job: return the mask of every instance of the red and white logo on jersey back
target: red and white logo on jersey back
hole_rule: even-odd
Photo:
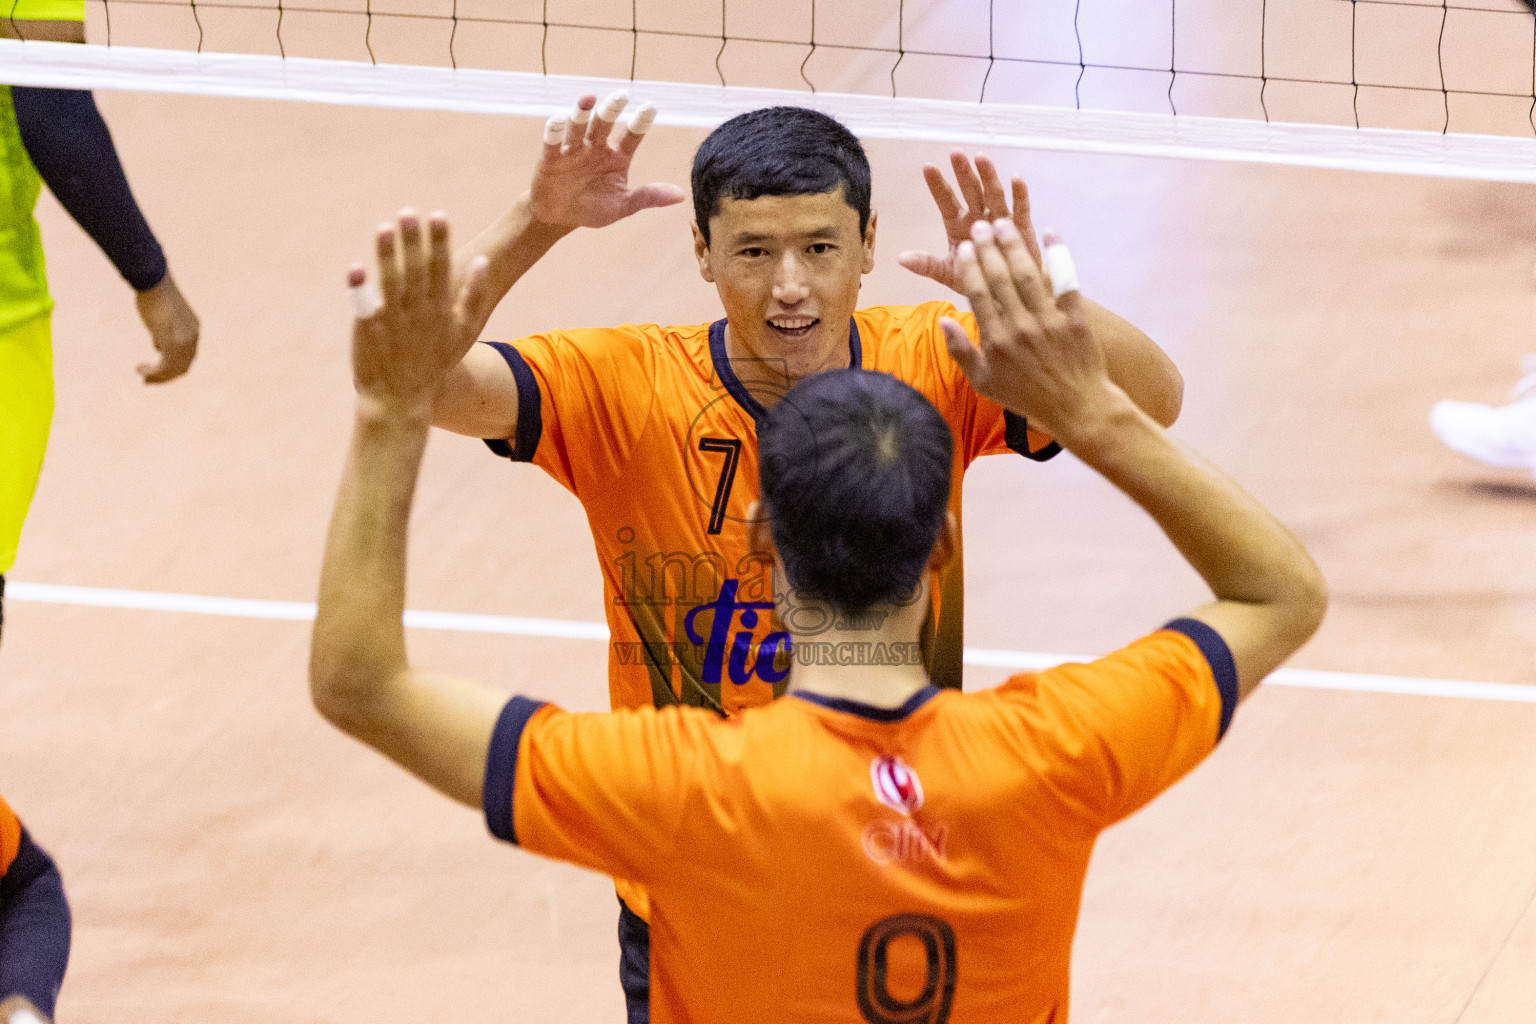
[[[872,783],[876,796],[883,805],[909,816],[921,807],[924,801],[923,790],[916,772],[899,757],[886,755],[873,759],[870,767]]]

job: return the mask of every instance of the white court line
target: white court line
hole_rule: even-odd
[[[1536,686],[1463,681],[1293,669],[1280,669],[1265,678],[1265,685],[1270,685],[1421,696],[1431,696],[1536,703]],[[965,664],[1030,671],[1038,671],[1068,662],[1080,662],[1092,660],[1089,656],[966,648],[964,658]]]
[[[269,601],[6,581],[5,597],[13,601],[174,612],[276,620],[313,621],[316,609],[313,603]],[[1280,669],[1266,678],[1266,685],[1466,699],[1536,703],[1536,686],[1290,669]],[[537,618],[409,610],[404,613],[404,625],[414,628],[572,639],[606,640],[610,634],[603,623]],[[967,665],[1036,671],[1067,662],[1092,660],[1091,656],[973,648],[966,648],[963,659]]]
[[[173,612],[275,620],[313,621],[317,607],[312,603],[252,600],[208,596],[15,582],[7,580],[4,598],[16,601]],[[605,624],[565,620],[407,610],[403,616],[406,627],[575,639],[607,640],[609,634]]]

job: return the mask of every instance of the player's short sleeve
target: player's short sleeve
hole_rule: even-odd
[[[0,797],[0,878],[6,874],[17,857],[21,839],[22,828],[18,819],[3,797]]]
[[[652,409],[655,396],[655,345],[661,342],[656,328],[627,325],[618,328],[560,331],[526,337],[514,343],[487,342],[506,361],[518,390],[518,422],[514,437],[485,441],[493,452],[513,460],[536,463],[579,497],[616,479],[630,459]]]
[[[1079,817],[1095,828],[1104,828],[1134,812],[1184,776],[1212,751],[1229,724],[1238,699],[1236,667],[1228,646],[1213,628],[1195,619],[1177,619],[1160,630],[1092,663],[1063,665],[1035,675],[1016,677],[1000,688],[1026,700],[1043,743],[1051,752],[1047,774],[1051,785]]]
[[[977,394],[964,374],[948,353],[938,321],[942,316],[957,320],[974,342],[979,337],[976,322],[972,313],[959,311],[950,303],[932,303],[919,308],[924,321],[923,330],[934,340],[934,357],[942,400],[935,403],[950,423],[957,445],[961,447],[966,465],[983,455],[1015,453],[1035,461],[1047,461],[1063,450],[1049,435],[1030,426],[1026,417],[1007,411],[996,403]]]
[[[677,841],[682,807],[693,778],[697,724],[684,709],[646,709],[599,713],[573,713],[516,696],[504,707],[489,748],[484,786],[484,807],[488,828],[498,838],[537,853],[574,863],[617,877],[645,883],[657,869],[665,870]]]

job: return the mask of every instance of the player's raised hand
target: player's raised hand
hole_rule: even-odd
[[[458,363],[477,338],[479,326],[489,316],[485,257],[473,259],[458,289],[454,289],[448,219],[436,212],[428,220],[424,239],[420,218],[411,210],[402,210],[396,224],[381,224],[376,237],[379,291],[370,288],[362,265],[354,265],[347,275],[356,306],[352,350],[355,385],[361,399],[383,412],[429,421],[434,397],[448,371]]]
[[[1002,218],[993,222],[979,221],[972,226],[970,240],[957,245],[957,287],[968,297],[977,321],[980,344],[974,344],[959,323],[947,317],[941,320],[948,348],[977,392],[1019,414],[1069,447],[1074,427],[1089,419],[1083,414],[1116,390],[1108,377],[1103,347],[1087,326],[1079,294],[1065,266],[1057,272],[1062,284],[1071,288],[1056,296],[1011,218]]]
[[[914,250],[899,253],[898,262],[906,269],[958,291],[963,291],[958,282],[958,252],[960,245],[970,239],[972,227],[979,222],[989,222],[1010,216],[1036,266],[1040,267],[1040,254],[1031,220],[1028,190],[1022,178],[1015,176],[1010,183],[1012,209],[1010,214],[1009,196],[994,164],[983,154],[977,154],[973,163],[962,150],[956,149],[949,155],[959,192],[958,197],[937,166],[924,165],[924,179],[940,213],[949,246],[943,255]]]
[[[628,179],[631,159],[657,116],[655,105],[643,103],[628,122],[619,122],[629,97],[621,90],[605,98],[600,107],[594,94],[579,98],[572,115],[552,118],[546,124],[543,149],[530,186],[529,198],[535,220],[559,227],[603,227],[644,209],[677,204],[686,197],[682,188],[661,182],[631,188]]]

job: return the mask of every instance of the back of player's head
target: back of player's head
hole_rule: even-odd
[[[780,106],[751,111],[729,119],[713,131],[698,148],[694,158],[691,181],[696,220],[707,244],[710,218],[719,212],[722,198],[749,200],[764,196],[814,195],[830,192],[842,185],[844,200],[858,213],[861,238],[870,216],[871,177],[868,161],[858,138],[834,118],[807,108]]]
[[[821,600],[841,610],[861,610],[873,605],[906,601],[918,586],[944,522],[950,490],[953,442],[949,427],[935,408],[914,388],[888,374],[844,368],[813,375],[796,384],[759,424],[760,484],[773,538],[791,585],[799,596]]]

